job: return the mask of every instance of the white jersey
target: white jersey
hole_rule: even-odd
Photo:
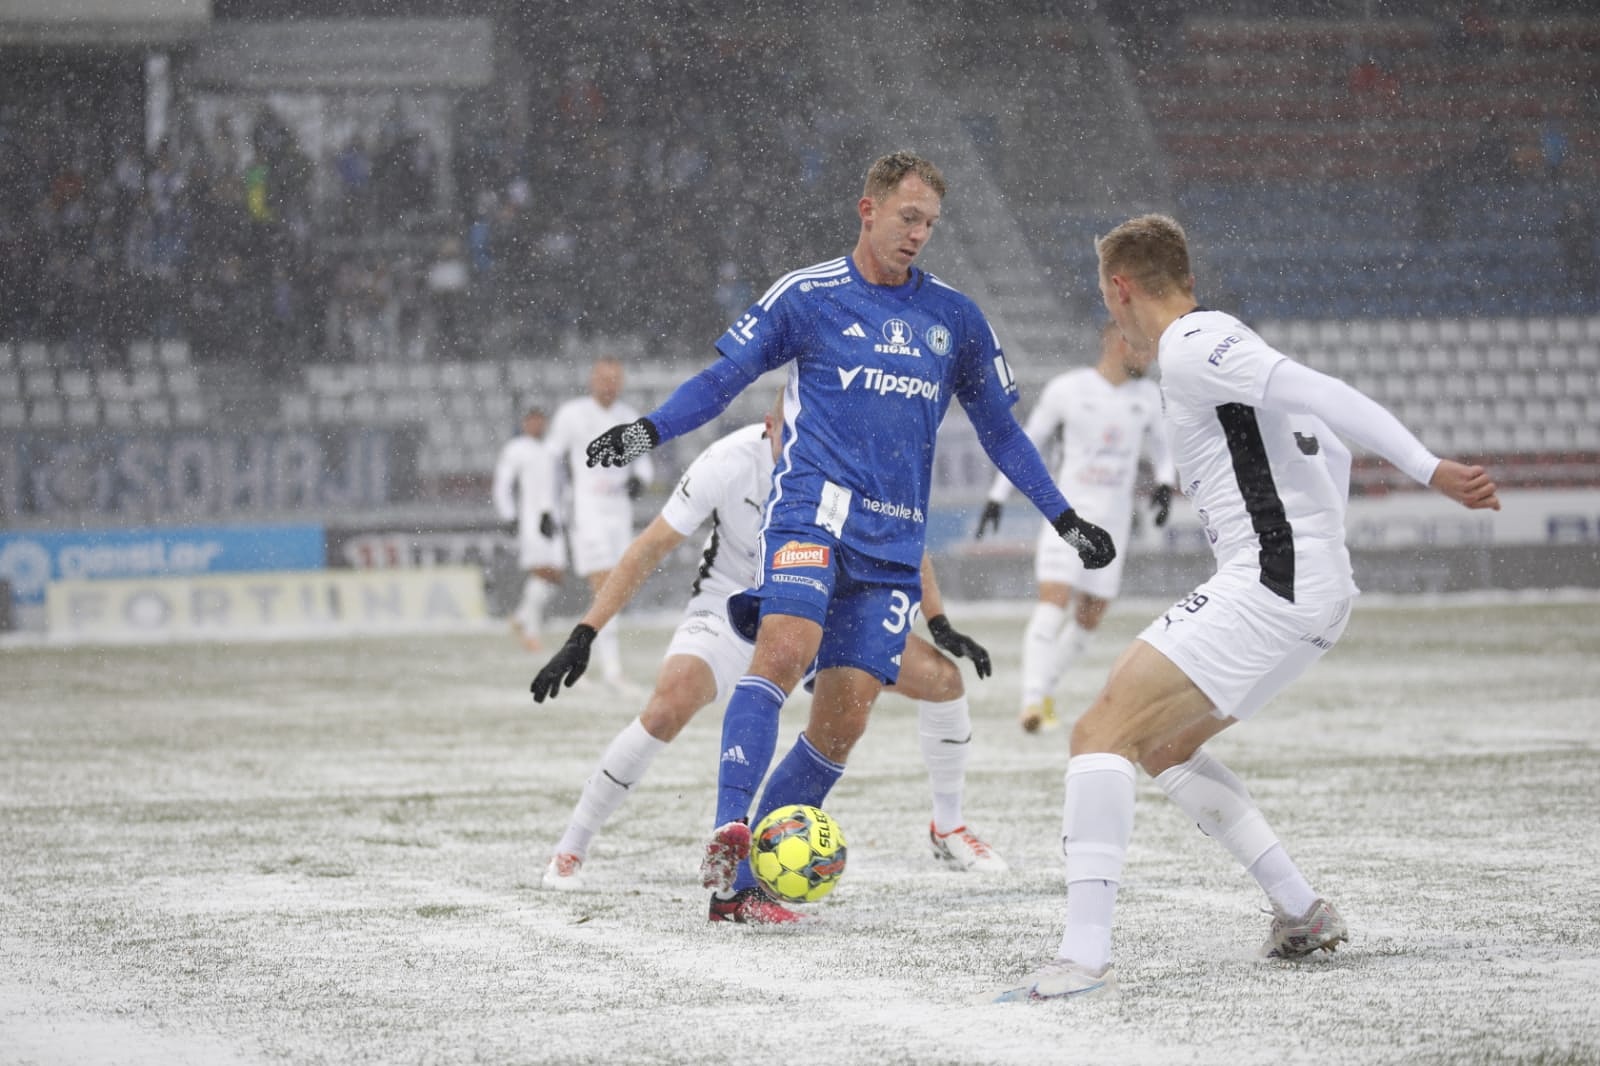
[[[503,520],[516,520],[520,564],[524,569],[549,568],[559,569],[565,566],[565,550],[559,534],[545,536],[541,530],[542,515],[549,514],[553,520],[559,517],[559,477],[556,458],[544,441],[523,434],[514,438],[502,448],[495,466],[491,495],[495,509]]]
[[[602,407],[591,397],[585,396],[564,402],[554,413],[546,439],[568,476],[571,493],[572,525],[575,533],[580,534],[591,524],[620,523],[632,530],[632,506],[626,490],[629,479],[635,477],[647,482],[653,479],[653,466],[649,455],[642,456],[627,467],[587,467],[587,444],[613,426],[634,421],[641,416],[632,406],[619,399],[608,408]]]
[[[1150,459],[1157,482],[1171,484],[1175,476],[1162,422],[1160,392],[1153,381],[1136,377],[1115,386],[1094,367],[1079,367],[1050,379],[1023,427],[1042,454],[1058,431],[1061,436],[1061,456],[1055,480],[1072,507],[1087,519],[1110,531],[1121,552],[1131,523],[1134,487],[1142,454]],[[987,498],[1003,503],[1013,486],[1003,474],[997,476]]]
[[[1200,308],[1176,319],[1159,338],[1158,349],[1165,417],[1182,489],[1190,499],[1211,543],[1220,572],[1245,572],[1281,598],[1296,603],[1327,603],[1345,599],[1356,592],[1344,536],[1350,453],[1317,416],[1268,410],[1260,406],[1272,368],[1286,358],[1232,315]]]
[[[537,529],[542,514],[548,513],[554,518],[559,515],[559,480],[556,458],[545,441],[522,434],[512,439],[501,449],[495,466],[492,487],[492,503],[502,520],[518,522],[519,529]]]
[[[693,590],[695,594],[711,594],[721,599],[754,586],[760,571],[759,543],[774,467],[770,441],[764,437],[764,427],[758,424],[744,427],[717,440],[700,454],[685,471],[660,513],[671,527],[686,536],[709,519],[713,524],[702,551],[702,561]]]

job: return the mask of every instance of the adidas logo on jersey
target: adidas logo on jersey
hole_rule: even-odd
[[[724,752],[721,757],[721,762],[730,762],[742,765],[749,765],[748,761],[740,745],[733,745]]]
[[[859,322],[855,322],[845,329],[841,331],[842,335],[857,338],[866,339],[867,335],[864,329]]]

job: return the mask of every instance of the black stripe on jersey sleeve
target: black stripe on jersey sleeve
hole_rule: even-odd
[[[1268,589],[1290,602],[1294,602],[1295,560],[1292,528],[1276,486],[1254,408],[1246,404],[1230,403],[1217,406],[1216,411],[1224,432],[1237,482],[1259,543],[1260,582]]]

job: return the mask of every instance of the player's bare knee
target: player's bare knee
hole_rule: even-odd
[[[917,684],[918,691],[913,698],[934,702],[945,702],[957,699],[964,695],[964,685],[960,669],[951,661],[939,655],[937,661],[930,673],[925,684]]]
[[[699,709],[701,705],[679,694],[663,694],[658,690],[640,714],[640,723],[651,737],[664,742],[672,742]]]

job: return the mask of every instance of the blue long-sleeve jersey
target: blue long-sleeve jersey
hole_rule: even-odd
[[[961,401],[989,457],[1051,519],[1069,507],[1012,413],[1018,390],[991,326],[972,300],[917,267],[899,287],[865,282],[848,256],[797,270],[778,280],[716,343],[722,359],[683,385],[649,417],[664,441],[692,429],[718,414],[738,391],[766,372],[787,365],[784,441],[768,508],[768,522],[782,518],[827,528],[844,543],[872,557],[917,567],[923,551],[936,435],[953,396]]]

